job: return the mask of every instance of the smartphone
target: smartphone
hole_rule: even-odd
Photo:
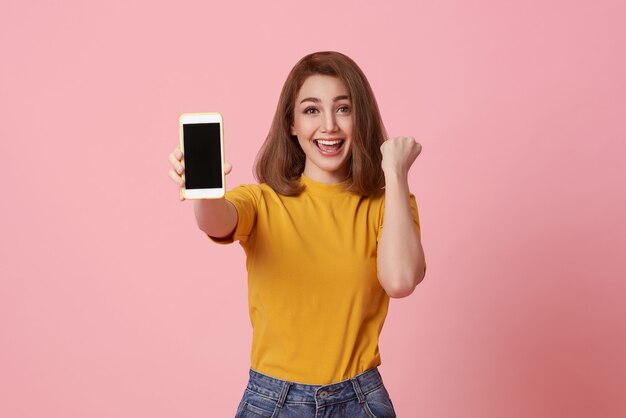
[[[185,182],[184,187],[181,191],[182,196],[187,199],[209,199],[223,197],[225,192],[225,179],[223,167],[224,163],[223,152],[223,125],[221,113],[189,113],[180,115],[180,146],[183,153],[184,174],[183,178]]]

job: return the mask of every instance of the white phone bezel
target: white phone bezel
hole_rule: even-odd
[[[223,169],[224,163],[223,129],[223,120],[221,114],[216,112],[211,112],[207,113],[190,113],[182,114],[179,119],[180,131],[180,147],[183,153],[183,161],[185,152],[184,147],[184,134],[183,125],[188,124],[211,123],[219,123],[220,127],[220,141],[221,163]],[[183,187],[181,191],[182,196],[187,199],[214,199],[223,197],[225,193],[225,176],[222,168],[222,188],[194,189],[187,189]],[[183,174],[183,179],[185,179],[184,172]]]

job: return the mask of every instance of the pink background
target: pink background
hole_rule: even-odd
[[[232,417],[248,380],[250,337],[243,250],[237,245],[222,247],[210,243],[195,226],[191,202],[178,202],[178,190],[168,177],[168,155],[178,144],[178,115],[184,112],[219,111],[224,115],[227,159],[235,165],[228,186],[252,181],[252,161],[267,132],[285,76],[298,59],[311,52],[330,49],[347,53],[361,66],[373,86],[390,135],[414,135],[424,147],[409,177],[419,205],[429,273],[411,297],[392,301],[381,339],[382,373],[400,417],[450,418],[626,417],[626,256],[625,140],[626,136],[626,7],[622,1],[418,1],[386,2],[361,1],[185,2],[175,6],[152,1],[1,1],[0,6],[0,156],[4,194],[0,204],[0,417]]]

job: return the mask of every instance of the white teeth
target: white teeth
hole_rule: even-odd
[[[342,140],[317,140],[318,143],[324,145],[336,145],[342,142]]]

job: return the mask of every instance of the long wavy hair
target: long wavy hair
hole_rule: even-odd
[[[351,98],[352,110],[353,133],[349,175],[345,186],[348,191],[363,196],[376,195],[382,192],[385,182],[381,165],[382,159],[380,148],[387,136],[373,91],[364,73],[352,59],[342,53],[331,51],[323,51],[310,54],[302,58],[291,70],[283,86],[270,130],[256,158],[254,172],[256,179],[261,183],[266,183],[280,194],[292,196],[300,194],[304,188],[299,179],[304,170],[306,157],[298,142],[297,137],[291,134],[290,128],[294,121],[294,110],[296,98],[303,83],[309,76],[318,74],[338,77],[345,85]]]

